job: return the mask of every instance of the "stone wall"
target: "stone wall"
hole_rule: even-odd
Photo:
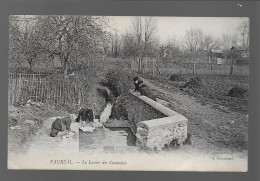
[[[140,93],[129,91],[128,115],[128,119],[130,122],[132,129],[136,136],[136,145],[139,147],[157,150],[160,150],[170,145],[173,141],[181,146],[187,138],[187,125],[188,121],[187,118],[155,101],[152,100],[145,96],[141,96]]]

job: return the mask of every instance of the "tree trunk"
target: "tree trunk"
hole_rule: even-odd
[[[52,59],[53,68],[55,68],[55,66],[54,59]]]
[[[33,60],[31,59],[28,60],[29,68],[29,72],[32,73],[33,64]]]
[[[64,67],[64,76],[65,78],[68,74],[68,69],[67,62],[65,62]]]
[[[67,53],[66,57],[64,57],[64,76],[65,78],[68,74],[68,60],[70,53]]]
[[[29,72],[32,73],[32,67],[33,67],[31,63],[29,63]]]
[[[193,75],[195,75],[195,71],[196,67],[195,60],[193,63]]]
[[[154,67],[154,57],[152,60],[152,72],[153,78],[155,74]]]
[[[230,75],[233,75],[233,58],[231,56],[231,64]]]
[[[159,74],[161,74],[161,72],[160,72],[158,64],[156,60],[155,61],[155,66],[158,73]]]
[[[138,73],[141,73],[141,60],[142,59],[138,58]]]
[[[142,75],[144,72],[143,69],[144,71],[143,64],[143,56],[140,60],[141,73]]]

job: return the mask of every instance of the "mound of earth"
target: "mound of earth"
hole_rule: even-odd
[[[177,74],[173,74],[170,76],[170,80],[173,81],[182,81],[185,79],[181,76],[183,75]]]
[[[186,83],[185,84],[183,87],[184,88],[193,89],[196,88],[194,89],[199,88],[202,86],[202,82],[200,78],[198,77],[194,77],[196,78],[190,78],[190,80]]]
[[[247,95],[248,91],[247,89],[237,85],[234,86],[234,87],[229,90],[228,95],[228,96],[232,97],[241,98],[245,98]]]

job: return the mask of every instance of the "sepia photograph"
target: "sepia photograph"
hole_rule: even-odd
[[[8,169],[51,170],[101,170],[124,171],[179,171],[248,172],[248,116],[250,45],[249,17],[191,17],[169,16],[100,16],[78,15],[10,15],[9,20],[8,90]]]

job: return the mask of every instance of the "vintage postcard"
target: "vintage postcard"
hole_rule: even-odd
[[[8,127],[8,169],[67,170],[158,171],[189,171],[246,172],[248,168],[248,105],[250,52],[249,45],[249,17],[173,17],[117,16],[25,15],[10,15],[9,20],[9,43]]]

